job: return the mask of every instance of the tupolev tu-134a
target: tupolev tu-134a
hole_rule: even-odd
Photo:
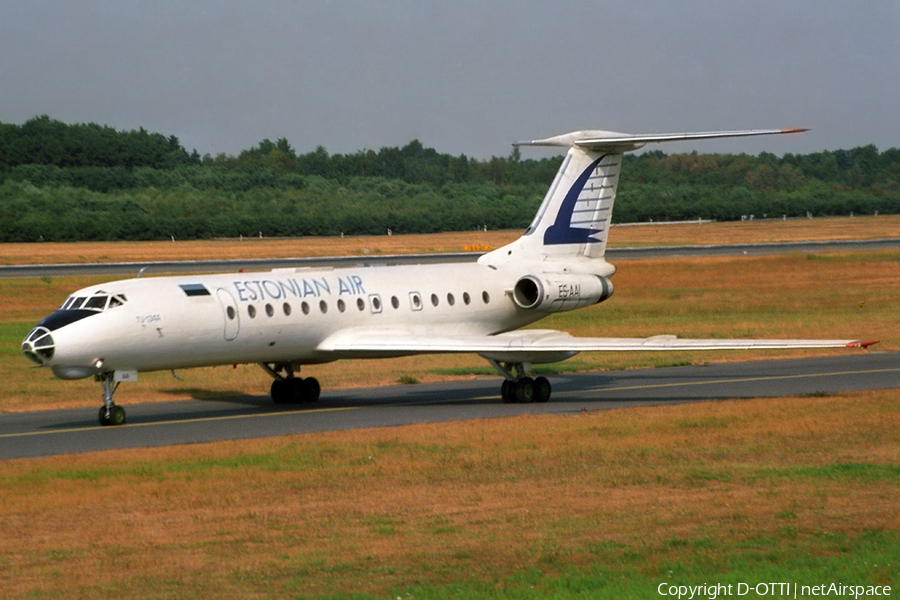
[[[101,284],[77,291],[32,330],[21,345],[25,356],[63,379],[95,378],[102,386],[103,405],[98,414],[101,425],[124,425],[126,413],[113,399],[120,382],[134,381],[140,372],[209,366],[257,363],[272,376],[271,397],[277,403],[315,402],[321,390],[316,378],[299,376],[300,367],[344,359],[366,359],[432,353],[476,353],[488,361],[503,377],[500,396],[504,402],[546,402],[552,391],[548,379],[527,375],[532,364],[562,361],[584,351],[613,351],[865,347],[875,342],[857,340],[775,339],[687,339],[664,335],[645,338],[580,338],[561,331],[521,328],[551,314],[594,305],[612,297],[615,268],[604,257],[623,154],[650,143],[718,138],[798,133],[800,129],[636,135],[594,130],[575,132],[519,145],[566,147],[568,151],[531,225],[518,240],[483,255],[474,263],[314,269],[278,269],[266,272],[138,278]]]

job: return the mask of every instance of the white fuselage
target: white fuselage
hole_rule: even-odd
[[[126,298],[122,304],[82,318],[52,332],[55,347],[53,358],[46,364],[61,378],[79,378],[110,370],[153,371],[215,365],[276,362],[313,363],[351,357],[318,352],[319,343],[336,332],[359,328],[383,330],[386,337],[396,328],[425,335],[456,334],[487,335],[515,329],[546,316],[546,312],[521,309],[509,294],[517,279],[527,272],[520,268],[496,267],[475,263],[445,265],[369,267],[333,269],[281,269],[263,272],[132,279],[107,283],[77,292],[72,297],[102,294]]]

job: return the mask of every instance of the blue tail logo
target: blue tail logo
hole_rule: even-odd
[[[583,198],[582,194],[595,169],[606,156],[604,155],[589,165],[579,176],[570,188],[561,204],[554,223],[545,230],[543,241],[545,245],[599,243],[603,240],[592,237],[604,231],[591,227],[573,227],[573,218],[580,202],[585,205],[598,199],[591,190],[591,197]],[[593,218],[584,224],[593,225]],[[588,208],[589,214],[593,215],[594,211]],[[599,187],[596,195],[599,196]]]

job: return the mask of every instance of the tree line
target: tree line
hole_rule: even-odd
[[[203,155],[187,151],[176,137],[144,131],[120,131],[94,124],[69,125],[42,115],[20,125],[0,123],[0,241],[93,240],[235,237],[240,235],[291,236],[383,233],[387,230],[422,233],[480,228],[525,228],[532,219],[561,162],[561,158],[523,159],[515,148],[509,156],[482,160],[439,153],[415,140],[403,147],[330,155],[324,147],[299,155],[286,139],[266,140],[236,155]],[[615,222],[630,222],[698,219],[735,220],[751,214],[759,217],[900,213],[900,149],[881,151],[871,146],[801,155],[749,155],[665,154],[659,151],[626,156],[614,214]]]

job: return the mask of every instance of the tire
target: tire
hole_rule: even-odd
[[[126,424],[126,414],[125,409],[115,404],[110,412],[110,425],[114,426],[118,426]]]
[[[508,380],[504,380],[501,385],[501,398],[504,403],[516,403],[515,390],[515,382]]]
[[[309,403],[317,402],[320,396],[321,390],[319,382],[314,377],[310,377],[302,380],[301,391],[301,401]]]
[[[548,379],[542,376],[540,376],[534,379],[534,401],[543,403],[549,400],[552,392],[552,388]]]
[[[290,392],[291,392],[288,381],[284,379],[275,379],[272,383],[270,392],[273,402],[277,404],[287,404],[290,400]]]
[[[515,382],[515,394],[516,400],[520,403],[530,403],[534,401],[535,390],[534,387],[534,381],[529,377],[523,377]]]

